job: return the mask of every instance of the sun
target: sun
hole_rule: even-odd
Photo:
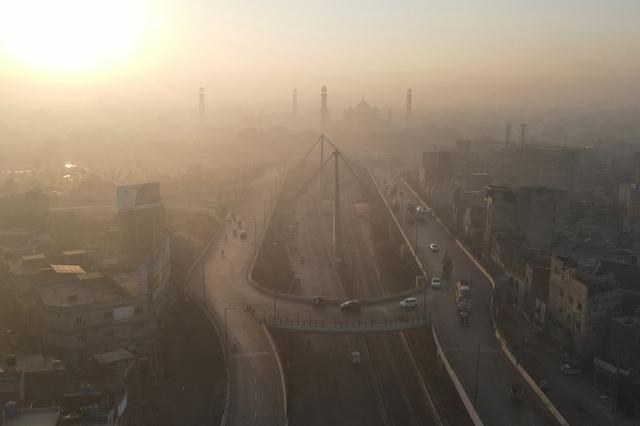
[[[140,41],[144,23],[143,3],[133,0],[0,0],[0,54],[6,58],[0,58],[42,71],[80,71],[112,65],[131,54]]]

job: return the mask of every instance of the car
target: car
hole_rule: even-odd
[[[439,251],[439,247],[437,243],[432,243],[429,245],[429,249],[433,252],[437,252]]]
[[[582,369],[578,367],[573,366],[570,364],[566,363],[562,365],[560,369],[563,374],[568,375],[577,375],[582,374]]]
[[[441,282],[440,278],[436,277],[433,277],[431,280],[431,287],[437,289],[439,289],[441,286]]]
[[[244,240],[245,239],[247,238],[247,232],[245,230],[241,230],[243,231],[240,231],[240,238]]]
[[[538,382],[538,385],[541,390],[546,393],[550,390],[550,385],[548,381],[544,379],[540,379]]]
[[[340,309],[343,311],[359,311],[360,309],[360,302],[352,299],[353,300],[347,300],[340,304]]]
[[[400,307],[403,309],[415,308],[417,305],[417,299],[414,297],[409,297],[407,298],[406,298],[400,302]]]

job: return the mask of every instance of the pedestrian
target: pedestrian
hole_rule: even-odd
[[[221,249],[221,257],[224,258],[224,249]]]

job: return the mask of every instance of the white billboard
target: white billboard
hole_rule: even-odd
[[[148,206],[160,204],[160,189],[159,182],[152,182],[150,183],[146,183],[122,186],[117,188],[117,202],[118,210],[121,211],[131,210]]]

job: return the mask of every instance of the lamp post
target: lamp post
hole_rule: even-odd
[[[235,310],[235,308],[233,307],[225,307],[224,310],[224,338],[225,350],[228,354],[228,340],[227,321],[227,312],[231,310]]]

